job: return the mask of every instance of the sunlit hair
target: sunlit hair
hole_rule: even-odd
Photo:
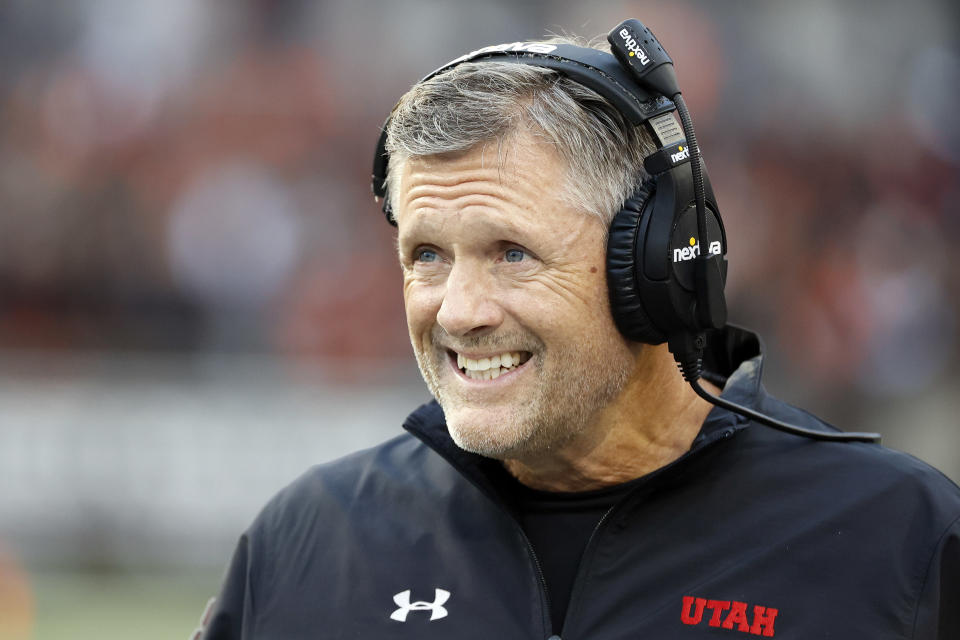
[[[414,87],[401,98],[390,118],[386,147],[390,157],[387,185],[392,203],[398,203],[397,184],[407,159],[468,150],[485,143],[495,142],[502,158],[502,146],[508,145],[511,134],[527,131],[543,142],[553,145],[568,167],[565,184],[559,194],[568,205],[600,217],[607,225],[646,174],[641,160],[656,149],[648,132],[642,127],[634,127],[602,96],[552,70],[528,65],[489,61],[477,63],[463,63]],[[575,44],[610,51],[602,45],[568,37],[556,37],[543,41],[554,44]]]

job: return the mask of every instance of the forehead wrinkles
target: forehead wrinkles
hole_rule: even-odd
[[[470,204],[496,206],[499,201],[530,210],[544,206],[549,208],[556,197],[553,188],[564,177],[564,165],[551,147],[531,140],[528,136],[515,135],[507,142],[498,142],[494,150],[492,142],[466,152],[411,158],[404,163],[401,179],[401,210],[414,213],[423,206],[457,213]]]
[[[527,187],[507,188],[481,176],[469,175],[459,175],[456,180],[449,181],[445,184],[439,184],[436,180],[428,179],[419,184],[412,184],[404,203],[404,210],[408,212],[411,221],[426,223],[425,217],[433,218],[436,216],[424,216],[419,214],[428,213],[460,214],[468,207],[478,206],[497,211],[514,209],[533,210],[537,202],[535,189]]]

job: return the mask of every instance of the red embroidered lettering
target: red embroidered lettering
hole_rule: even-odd
[[[713,613],[709,622],[709,626],[717,627],[721,626],[721,616],[722,612],[729,608],[731,603],[728,601],[708,600],[706,604],[707,608],[711,609]]]
[[[723,622],[722,627],[728,629],[732,629],[736,624],[739,631],[749,631],[750,627],[746,614],[747,603],[734,601],[733,600],[730,613]]]
[[[706,604],[706,600],[702,598],[695,598],[691,596],[683,596],[683,604],[681,612],[681,621],[687,625],[695,625],[700,623],[702,619],[704,608]],[[695,605],[695,612],[691,612]]]
[[[707,624],[712,627],[718,627],[768,637],[774,637],[774,623],[779,611],[775,608],[753,605],[753,621],[751,626],[747,612],[751,605],[745,602],[713,600],[692,596],[682,596],[681,622],[686,625],[697,625],[703,622],[705,609],[710,609],[711,615]]]
[[[750,628],[750,633],[770,637],[774,637],[774,621],[778,613],[778,609],[774,608],[767,608],[758,605],[754,607],[754,617],[752,626]]]

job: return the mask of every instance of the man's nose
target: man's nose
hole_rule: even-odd
[[[454,264],[447,278],[445,294],[437,315],[437,323],[449,334],[455,336],[479,335],[495,329],[503,322],[503,312],[495,296],[495,288],[491,275],[480,266],[462,262]]]

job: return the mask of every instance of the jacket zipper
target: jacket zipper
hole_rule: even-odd
[[[545,606],[542,618],[542,622],[549,635],[548,640],[560,640],[560,636],[556,635],[552,627],[552,611],[549,592],[540,562],[532,544],[519,522],[517,522],[517,526],[521,534],[534,567],[540,586],[544,601]]]
[[[570,629],[570,619],[575,610],[575,606],[581,598],[581,586],[588,562],[588,556],[600,531],[614,512],[630,502],[633,497],[640,491],[641,487],[637,487],[608,509],[599,520],[589,537],[578,567],[563,623],[563,629]],[[735,434],[735,429],[727,428],[717,432],[715,437],[703,442],[695,449],[688,452],[670,464],[655,471],[647,477],[647,481],[652,480],[668,469],[676,467],[679,463],[687,461],[717,442],[722,440],[728,439]],[[552,636],[549,640],[560,640],[560,636]]]
[[[579,599],[580,591],[579,586],[582,582],[582,575],[585,570],[587,554],[602,527],[616,509],[622,504],[628,501],[630,497],[635,492],[631,492],[622,498],[620,502],[610,507],[601,517],[590,534],[581,559],[580,566],[578,566],[574,584],[564,617],[563,628],[570,629],[570,618],[574,608],[574,602]]]

